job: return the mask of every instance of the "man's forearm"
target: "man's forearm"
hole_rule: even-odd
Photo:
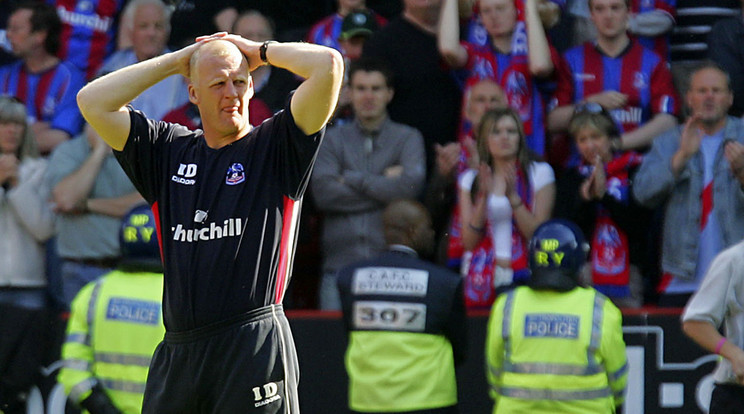
[[[654,138],[676,125],[676,120],[674,116],[666,113],[659,113],[652,118],[649,122],[630,132],[623,134],[621,138],[622,148],[625,150],[641,148],[651,145]]]
[[[78,94],[78,103],[84,116],[88,111],[96,111],[115,112],[130,102],[151,86],[167,77],[178,73],[178,66],[173,52],[163,55],[122,68],[99,78],[86,85]]]
[[[138,192],[134,192],[126,195],[114,198],[105,198],[87,199],[86,204],[87,210],[93,213],[105,215],[117,218],[121,218],[132,208],[136,205],[144,202],[144,200]]]

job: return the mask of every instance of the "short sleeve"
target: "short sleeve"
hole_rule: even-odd
[[[531,176],[531,180],[534,186],[534,191],[537,192],[545,186],[555,182],[555,176],[552,167],[548,164],[544,162],[533,162],[532,167],[530,171]]]

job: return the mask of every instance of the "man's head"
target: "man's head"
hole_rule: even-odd
[[[465,117],[474,127],[479,124],[483,114],[489,110],[497,108],[504,108],[508,106],[508,99],[502,88],[493,80],[489,78],[475,79],[469,82],[465,89],[464,110]]]
[[[19,4],[8,19],[7,30],[7,36],[13,50],[13,53],[23,59],[41,51],[49,55],[55,55],[59,48],[59,41],[62,25],[55,8],[45,2],[30,1]]]
[[[517,20],[517,8],[515,7],[514,0],[479,0],[478,4],[479,8],[480,18],[485,29],[492,38],[499,38],[511,36],[516,26]]]
[[[690,111],[691,116],[698,116],[701,123],[710,128],[714,128],[719,125],[722,126],[726,119],[727,113],[733,102],[733,94],[731,88],[729,76],[726,71],[716,64],[712,62],[706,62],[691,73],[689,86],[686,96],[686,103]]]
[[[429,214],[426,208],[420,203],[413,200],[401,199],[392,202],[387,206],[382,215],[383,226],[386,243],[389,245],[402,245],[407,246],[417,251],[419,255],[426,257],[432,253],[434,245],[434,232]]]
[[[361,57],[364,42],[375,32],[379,29],[379,27],[374,16],[367,10],[358,10],[352,12],[345,16],[342,22],[341,31],[338,40],[343,50],[344,56],[351,60],[355,60]]]
[[[630,17],[629,0],[589,0],[590,17],[597,30],[598,38],[615,39],[622,36],[627,36],[626,32],[629,18]]]
[[[143,204],[134,207],[124,215],[120,226],[119,237],[122,258],[121,265],[125,270],[134,271],[162,272],[162,263],[154,215],[149,206]]]
[[[228,137],[240,137],[250,129],[248,118],[248,104],[253,95],[252,79],[249,72],[247,59],[236,45],[226,40],[214,40],[203,44],[192,54],[190,62],[190,81],[188,87],[190,101],[198,107],[202,120],[203,128],[207,136],[217,139]]]
[[[541,224],[534,232],[529,244],[529,265],[531,272],[529,284],[532,288],[565,291],[571,290],[578,285],[579,273],[586,260],[589,247],[584,238],[583,234],[575,223],[561,219],[552,219]]]
[[[252,41],[263,42],[274,39],[275,26],[273,21],[259,12],[254,10],[249,10],[240,14],[235,21],[232,28],[232,32]]]
[[[349,91],[352,107],[356,117],[362,121],[374,121],[382,119],[387,113],[386,107],[393,97],[392,74],[384,62],[371,58],[361,58],[351,63],[349,70]]]
[[[125,7],[122,18],[122,23],[124,26],[124,30],[128,32],[132,42],[132,47],[139,62],[162,54],[166,50],[166,46],[170,31],[170,23],[171,11],[163,1],[159,0],[131,0]]]

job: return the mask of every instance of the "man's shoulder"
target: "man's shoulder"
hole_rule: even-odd
[[[388,119],[382,132],[385,133],[390,133],[397,136],[405,133],[407,139],[410,135],[421,136],[421,132],[416,128],[407,124],[402,123],[393,121]]]

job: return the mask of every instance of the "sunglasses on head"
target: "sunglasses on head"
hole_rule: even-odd
[[[575,113],[582,113],[599,114],[604,112],[603,108],[600,104],[593,102],[583,102],[576,105],[575,108]]]

